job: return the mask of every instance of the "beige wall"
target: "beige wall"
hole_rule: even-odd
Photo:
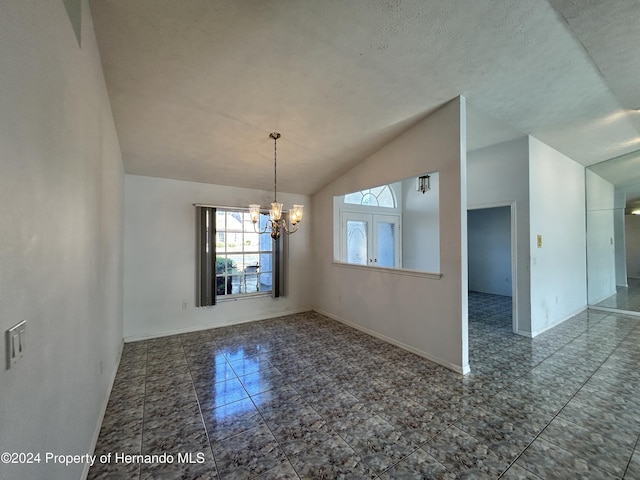
[[[383,148],[313,196],[312,203],[314,213],[312,217],[315,284],[315,308],[328,315],[412,350],[460,372],[468,370],[467,334],[466,193],[466,166],[465,99],[460,97],[443,106]],[[406,274],[396,271],[342,265],[333,263],[333,223],[333,196],[418,175],[426,171],[438,171],[440,183],[440,256],[441,278]]]
[[[133,175],[127,175],[125,182],[125,212],[124,329],[125,341],[155,337],[176,333],[216,327],[283,315],[309,309],[311,305],[310,296],[314,294],[309,287],[312,279],[310,244],[311,224],[305,219],[314,217],[307,196],[278,193],[278,199],[287,209],[293,204],[305,204],[305,216],[299,230],[289,239],[286,295],[275,300],[268,296],[231,300],[219,299],[219,303],[212,307],[194,308],[196,268],[195,236],[196,232],[194,203],[208,204],[235,207],[245,207],[252,203],[267,205],[272,201],[273,192]]]

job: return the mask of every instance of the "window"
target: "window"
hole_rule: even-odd
[[[215,291],[217,296],[226,295],[243,295],[272,292],[273,241],[269,235],[261,235],[255,232],[254,225],[250,219],[248,211],[223,210],[217,209],[215,213],[216,240],[215,249]],[[260,224],[264,224],[269,216],[262,214]]]
[[[282,237],[274,242],[269,234],[257,234],[248,209],[219,208],[205,205],[196,205],[197,265],[196,307],[216,305],[216,297],[229,298],[248,297],[269,294],[274,298],[283,296],[285,281],[284,276],[285,264],[284,260],[286,245]],[[258,227],[263,230],[269,219],[268,213],[261,213]]]
[[[400,267],[400,223],[401,217],[397,207],[396,197],[392,185],[384,185],[344,195],[343,199],[339,207],[340,215],[340,261],[353,264],[387,267]]]
[[[400,215],[384,215],[342,211],[342,232],[341,237],[343,242],[342,247],[343,255],[341,260],[346,263],[386,267],[400,267]]]
[[[333,258],[335,262],[349,264],[410,270],[416,272],[437,273],[440,269],[440,225],[439,172],[429,171],[431,189],[423,194],[417,187],[417,176],[409,177],[398,181],[345,194],[333,196]]]
[[[396,208],[396,202],[392,190],[389,185],[385,185],[367,189],[348,194],[344,196],[344,204],[354,204],[366,206],[370,206],[390,208]]]

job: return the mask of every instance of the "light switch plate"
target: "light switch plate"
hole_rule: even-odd
[[[26,344],[25,345],[26,335],[26,321],[22,321],[6,331],[6,356],[7,360],[6,365],[7,370],[11,368],[17,361],[23,357]]]

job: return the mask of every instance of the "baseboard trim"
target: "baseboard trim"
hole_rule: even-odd
[[[468,364],[463,366],[457,365],[451,363],[429,354],[423,351],[399,341],[379,333],[356,324],[336,315],[330,313],[318,308],[313,308],[314,311],[362,332],[391,344],[415,354],[449,369],[457,373],[464,375],[470,373],[470,368]]]
[[[599,311],[627,316],[640,317],[640,312],[637,312],[626,310],[617,309],[608,307],[594,306],[589,306],[588,309],[591,310]]]
[[[516,333],[518,335],[525,336],[523,337],[529,338],[533,338],[533,336],[531,332],[527,331],[524,331],[518,330],[513,333]]]
[[[276,312],[239,319],[231,322],[219,325],[202,325],[178,329],[159,332],[151,332],[135,335],[128,336],[123,339],[125,343],[147,340],[169,336],[190,333],[207,330],[226,327],[274,318],[301,313],[313,310],[311,307],[306,307],[279,312]]]
[[[95,450],[108,404],[119,366],[121,359],[124,345],[124,341],[120,345],[116,363],[115,362],[115,367],[111,373],[111,376],[108,387],[107,392],[103,401],[97,424],[92,438],[89,451],[91,455],[95,454]],[[85,463],[81,477],[82,480],[86,480],[91,466],[89,463]]]
[[[532,339],[533,338],[559,325],[573,317],[588,310],[588,306],[584,306],[550,325],[547,326],[539,330],[532,331],[530,335]]]

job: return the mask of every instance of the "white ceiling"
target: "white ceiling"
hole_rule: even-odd
[[[179,0],[92,0],[90,4],[112,107],[127,173],[263,189],[272,189],[273,143],[267,134],[278,130],[283,136],[278,142],[278,188],[282,191],[311,194],[343,173],[439,106],[460,94],[472,105],[468,125],[470,150],[525,133],[532,135],[586,166],[640,150],[640,89],[636,86],[640,73],[640,0],[553,0],[547,1],[477,0]]]

